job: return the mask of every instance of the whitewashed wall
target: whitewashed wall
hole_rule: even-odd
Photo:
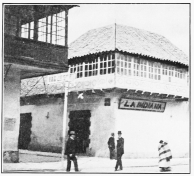
[[[79,99],[77,93],[72,93],[69,95],[68,108],[68,116],[70,111],[81,110],[91,110],[91,122],[90,131],[91,133],[89,137],[91,141],[87,152],[94,156],[105,157],[109,157],[109,150],[107,144],[108,139],[111,133],[115,132],[117,139],[117,132],[122,131],[125,142],[125,153],[123,157],[128,158],[143,158],[158,157],[158,153],[157,149],[159,140],[167,140],[172,151],[173,157],[188,157],[189,151],[189,102],[167,102],[164,113],[158,112],[154,112],[118,109],[118,104],[121,94],[117,93],[106,93],[105,96],[99,96],[95,94],[89,95],[83,94],[83,99]],[[57,152],[61,146],[60,139],[62,131],[62,124],[63,104],[62,100],[56,100],[50,101],[50,100],[46,103],[39,103],[39,105],[33,106],[21,106],[21,113],[28,112],[32,112],[32,133],[30,146],[35,148],[39,145],[40,148],[48,149],[55,148]],[[111,98],[111,106],[104,106],[104,98]],[[50,117],[48,120],[45,116],[49,110]],[[67,123],[68,125],[69,118],[67,118]],[[69,130],[67,125],[66,132]]]
[[[160,140],[168,140],[172,153],[174,157],[187,157],[189,153],[189,117],[188,102],[168,102],[165,109],[164,113],[144,111],[126,110],[117,109],[116,115],[117,119],[116,124],[117,125],[116,129],[122,131],[125,139],[125,153],[124,157],[136,158],[141,157],[157,157],[158,155],[157,147]]]
[[[58,98],[48,99],[43,98],[38,100],[39,103],[37,103],[33,105],[29,105],[21,106],[21,113],[32,113],[32,123],[31,132],[32,130],[31,137],[31,141],[28,148],[30,150],[48,151],[53,152],[60,152],[62,143],[61,144],[62,130],[62,126],[63,106],[63,100],[62,98]],[[49,116],[48,118],[46,117],[49,112]]]
[[[20,71],[16,69],[12,66],[9,71],[5,79],[4,84],[4,89],[3,116],[3,123],[2,121],[3,127],[3,132],[2,130],[3,138],[3,151],[6,152],[14,152],[17,156],[18,147],[19,126],[20,122]],[[12,119],[12,122],[15,122],[11,124],[11,122],[7,123],[6,122],[6,118]],[[14,161],[18,160],[16,155],[15,157],[14,155]],[[10,154],[11,158],[13,157]]]

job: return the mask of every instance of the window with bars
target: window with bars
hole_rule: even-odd
[[[36,29],[38,32],[38,41],[59,45],[65,45],[65,11],[59,13],[43,18],[38,20],[38,29]],[[35,29],[34,22],[30,22],[32,23],[28,23],[21,26],[21,37],[30,39],[34,39],[34,31]]]
[[[131,59],[132,61],[131,57],[122,55],[120,55],[117,59],[117,73],[121,75],[127,75],[131,76],[132,72],[131,71]]]

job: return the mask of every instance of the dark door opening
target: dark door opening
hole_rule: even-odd
[[[90,120],[91,114],[89,110],[82,110],[78,111],[71,111],[69,116],[70,120],[68,126],[69,124],[69,131],[74,130],[76,134],[76,138],[78,146],[77,151],[79,153],[86,153],[86,148],[89,147],[90,139],[89,141],[90,129]]]
[[[20,124],[19,137],[18,148],[21,149],[28,149],[28,146],[31,140],[30,135],[31,137],[31,125],[32,127],[31,123],[32,119],[31,113],[27,113],[23,114],[20,114]]]

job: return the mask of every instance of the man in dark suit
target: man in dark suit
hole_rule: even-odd
[[[118,168],[120,165],[120,170],[123,170],[122,163],[122,159],[121,161],[122,156],[124,153],[124,138],[121,137],[121,133],[122,135],[121,131],[118,131],[118,135],[117,146],[117,160],[115,168],[115,170],[116,172]]]
[[[70,136],[67,142],[66,146],[65,155],[67,155],[67,167],[66,171],[68,171],[69,172],[71,168],[71,159],[74,163],[75,171],[79,171],[78,168],[76,153],[76,148],[77,146],[75,138],[75,131],[70,131],[69,136],[70,134]]]
[[[108,141],[108,145],[110,152],[110,159],[114,159],[114,154],[115,146],[114,133],[111,133],[111,136]]]

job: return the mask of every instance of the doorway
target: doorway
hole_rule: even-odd
[[[20,114],[20,124],[19,137],[18,148],[21,149],[28,149],[28,146],[31,140],[30,135],[31,137],[31,129],[32,123],[31,125],[32,118],[31,113],[23,113],[25,114]]]
[[[89,141],[90,130],[90,128],[89,130],[91,124],[90,121],[91,114],[89,110],[81,110],[79,111],[70,111],[69,117],[70,119],[68,126],[69,126],[69,131],[75,131],[76,135],[77,145],[77,153],[86,153],[86,148],[89,147],[90,139]]]

